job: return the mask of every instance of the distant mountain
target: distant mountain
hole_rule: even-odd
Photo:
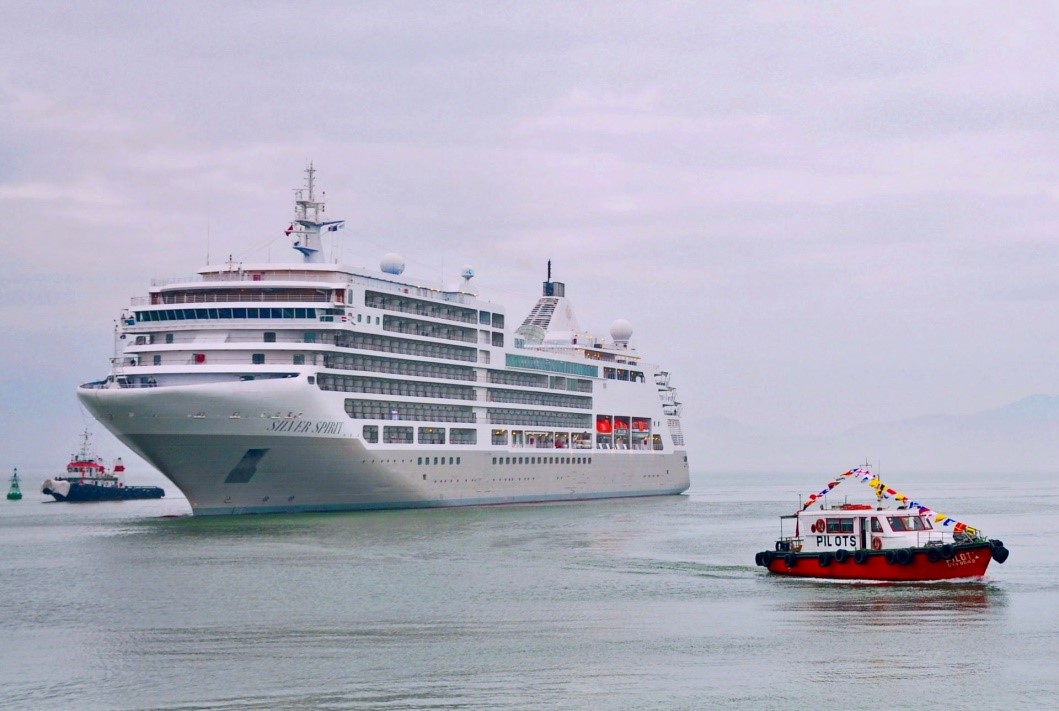
[[[968,415],[935,415],[863,425],[834,435],[806,437],[742,424],[726,418],[709,418],[701,423],[704,448],[695,447],[705,455],[705,462],[692,462],[694,468],[706,471],[746,472],[774,471],[785,473],[828,472],[870,459],[874,464],[882,461],[890,473],[916,472],[1059,473],[1059,396],[1033,395],[1002,407]]]

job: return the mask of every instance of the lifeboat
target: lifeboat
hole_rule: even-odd
[[[910,582],[983,577],[992,559],[1002,564],[1010,553],[1000,540],[989,539],[979,530],[915,501],[882,483],[868,465],[845,471],[818,493],[810,495],[798,512],[780,517],[780,535],[772,549],[756,553],[755,562],[772,574],[800,577],[879,581]],[[827,496],[837,485],[848,481],[858,481],[872,487],[877,499],[875,504],[829,504]]]

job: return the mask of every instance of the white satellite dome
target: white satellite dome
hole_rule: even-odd
[[[402,274],[405,268],[405,262],[402,256],[392,252],[385,255],[382,259],[380,266],[382,272],[389,274],[398,275]]]
[[[617,343],[627,343],[633,334],[633,326],[627,319],[617,319],[611,324],[610,332],[612,339]]]

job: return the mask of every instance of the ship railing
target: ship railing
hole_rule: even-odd
[[[213,272],[206,275],[197,274],[192,276],[152,278],[150,282],[151,287],[158,288],[179,284],[221,283],[242,282],[321,282],[368,286],[374,289],[412,296],[463,304],[473,303],[476,297],[472,294],[460,291],[444,291],[438,288],[396,283],[387,280],[341,272],[300,272],[292,270],[272,274],[238,269],[240,270]]]
[[[919,531],[915,532],[916,547],[922,547],[939,546],[949,542],[948,538],[944,532],[939,530],[931,530],[927,531]]]
[[[201,275],[193,275],[189,276],[185,276],[160,278],[152,278],[150,281],[150,287],[163,287],[171,284],[182,283],[195,283],[204,281]]]
[[[598,442],[595,446],[596,449],[603,450],[631,451],[651,451],[660,450],[663,448],[660,443],[656,445],[647,440],[642,443],[636,443],[632,444],[620,443],[615,444],[604,442]]]
[[[300,272],[296,270],[291,270],[275,274],[266,274],[254,271],[233,270],[229,271],[212,272],[205,275],[198,274],[189,276],[163,277],[154,278],[150,280],[150,286],[156,288],[169,286],[177,284],[232,283],[273,281],[294,282],[335,283],[347,281],[347,275],[330,272]]]
[[[300,294],[295,296],[280,294],[273,294],[265,293],[253,294],[193,293],[163,294],[152,300],[147,297],[134,297],[131,305],[164,305],[210,303],[254,303],[258,302],[287,303],[294,305],[301,303],[331,303],[335,301],[330,294]]]

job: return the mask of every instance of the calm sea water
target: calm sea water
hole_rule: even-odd
[[[74,505],[47,503],[33,493],[20,503],[0,502],[0,707],[42,709],[469,708],[656,709],[745,708],[1054,708],[1059,696],[1059,482],[1041,477],[883,477],[892,485],[1005,541],[1012,555],[981,583],[900,585],[819,583],[772,578],[753,565],[754,552],[769,546],[778,529],[778,515],[793,510],[799,495],[822,484],[827,477],[698,476],[691,495],[654,499],[472,509],[194,519],[161,517],[190,511],[180,499],[140,502]]]

